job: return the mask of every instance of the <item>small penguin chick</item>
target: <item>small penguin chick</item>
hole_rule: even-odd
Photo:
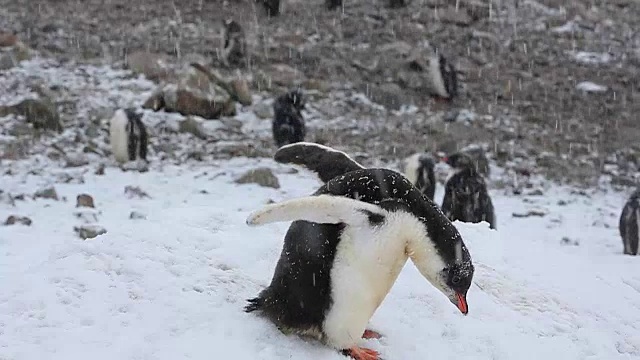
[[[640,189],[637,189],[629,198],[625,204],[621,213],[619,221],[619,230],[623,243],[623,253],[627,255],[637,255],[638,253],[640,234]]]

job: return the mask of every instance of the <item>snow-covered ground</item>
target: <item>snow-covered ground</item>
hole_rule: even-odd
[[[83,175],[84,183],[53,183],[63,202],[43,199],[16,201],[16,207],[0,203],[0,220],[14,214],[31,217],[32,225],[0,226],[0,360],[175,359],[345,359],[341,354],[316,343],[279,333],[268,321],[242,311],[246,299],[257,294],[269,282],[279,254],[287,222],[251,229],[244,223],[247,214],[266,203],[309,194],[320,184],[308,171],[294,172],[269,160],[237,158],[231,161],[166,167],[145,173],[127,172],[108,166],[105,175],[95,175],[92,168]],[[640,275],[638,258],[623,255],[616,222],[627,195],[610,191],[581,196],[562,188],[551,188],[542,196],[508,196],[491,191],[498,216],[498,232],[491,231],[483,224],[456,224],[469,247],[477,270],[468,298],[470,311],[465,317],[408,263],[388,297],[373,317],[371,327],[386,335],[382,340],[362,340],[367,346],[379,350],[386,360],[429,359],[640,359]],[[47,169],[42,175],[0,176],[3,191],[30,194],[52,183],[54,169]],[[233,180],[249,168],[270,166],[280,179],[281,189],[235,184]],[[93,213],[108,233],[83,242],[72,229]],[[97,209],[75,208],[75,197],[82,193],[92,194]],[[151,198],[128,198],[123,191],[126,185],[140,186]],[[539,208],[548,213],[543,217],[512,218],[512,213],[524,212]],[[133,210],[145,215],[146,219],[128,219]],[[437,200],[442,199],[442,187],[438,187]]]

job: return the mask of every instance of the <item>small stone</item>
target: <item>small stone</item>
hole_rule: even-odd
[[[200,123],[193,118],[189,117],[179,123],[179,131],[182,133],[189,133],[200,139],[206,139],[207,135],[204,129]]]
[[[95,175],[99,175],[100,176],[105,174],[105,164],[101,163],[98,167],[94,173]]]
[[[235,183],[240,184],[257,184],[264,187],[268,187],[277,189],[281,187],[280,186],[278,179],[270,168],[266,168],[258,168],[248,171],[237,179],[236,178]]]
[[[234,98],[235,97],[239,103],[245,106],[248,106],[252,104],[252,96],[250,91],[249,86],[247,81],[243,79],[235,79],[231,81],[231,88],[235,94]]]
[[[127,68],[136,73],[143,74],[151,81],[166,79],[170,74],[168,66],[169,62],[166,55],[144,51],[137,51],[127,55],[125,61]]]
[[[452,23],[456,25],[467,26],[471,24],[472,20],[468,13],[465,9],[460,8],[456,9],[453,5],[445,8],[439,9],[437,12],[439,20],[445,23]]]
[[[18,41],[18,37],[14,34],[9,33],[5,32],[0,32],[0,47],[8,47],[15,46]]]
[[[146,215],[145,215],[141,213],[136,211],[132,211],[130,214],[129,219],[134,220],[143,220],[147,218]]]
[[[257,104],[253,107],[253,110],[256,116],[261,119],[272,119],[274,115],[273,110],[273,106],[268,104],[264,102]]]
[[[32,220],[30,218],[23,216],[12,215],[8,217],[4,223],[5,226],[13,225],[15,224],[19,224],[27,226],[29,226],[32,224]]]
[[[512,216],[516,218],[520,218],[533,217],[533,216],[538,217],[544,217],[547,213],[541,210],[530,210],[524,213],[520,213],[516,212],[512,213]]]
[[[74,230],[80,238],[84,240],[91,239],[103,234],[107,233],[107,230],[101,226],[97,225],[81,225],[83,226],[74,227]]]
[[[128,185],[127,187],[126,185],[124,190],[125,194],[129,199],[134,198],[151,198],[150,196],[139,187],[133,186]]]
[[[561,206],[565,206],[569,204],[568,203],[566,200],[559,200],[557,203],[557,205]]]
[[[77,196],[77,200],[76,207],[86,207],[95,208],[93,197],[88,194],[81,194]]]
[[[57,193],[54,187],[50,187],[48,188],[42,189],[38,191],[34,194],[34,199],[40,198],[47,199],[59,200],[58,194]]]
[[[76,154],[71,154],[67,155],[65,167],[69,168],[78,167],[80,167],[89,164],[89,160],[88,160],[87,156],[81,153],[74,153]]]

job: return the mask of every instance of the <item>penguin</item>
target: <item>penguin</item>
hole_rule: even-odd
[[[224,45],[221,54],[221,58],[225,66],[231,66],[240,67],[244,62],[246,51],[246,40],[244,31],[239,23],[231,19],[229,19],[224,22]]]
[[[468,313],[467,295],[475,270],[470,254],[459,232],[433,201],[427,198],[400,173],[387,169],[362,169],[356,162],[346,167],[347,159],[338,152],[328,151],[328,158],[342,158],[344,173],[327,181],[312,195],[268,205],[250,214],[247,219],[248,226],[257,226],[275,222],[293,221],[285,235],[283,248],[270,284],[254,298],[249,299],[244,311],[248,313],[256,312],[273,322],[281,331],[315,338],[357,360],[379,360],[377,351],[358,346],[359,338],[381,338],[381,334],[367,328],[368,321],[387,295],[408,259],[412,261],[422,275],[454,304],[463,315]],[[332,171],[329,164],[314,167],[319,177],[326,179]],[[304,150],[306,144],[293,144],[287,151],[297,148]],[[300,159],[298,163],[313,164]],[[316,147],[316,153],[323,149]]]
[[[451,102],[458,94],[458,84],[457,73],[454,65],[447,60],[443,55],[436,50],[434,50],[433,56],[430,57],[429,62],[429,77],[435,92],[434,97],[437,101],[444,102]]]
[[[426,196],[433,201],[436,187],[436,181],[434,169],[435,167],[435,161],[428,153],[416,153],[406,158],[404,161],[403,171],[405,176],[415,186]]]
[[[343,6],[343,0],[326,0],[325,3],[329,11],[330,10],[334,10]]]
[[[280,0],[255,0],[261,2],[267,14],[267,17],[275,17],[279,15],[280,13]]]
[[[445,188],[445,193],[442,204],[442,210],[447,217],[452,221],[458,221],[476,223],[483,221],[487,221],[490,225],[490,229],[497,229],[496,218],[494,208],[483,177],[478,171],[471,157],[463,153],[457,153],[450,157],[444,159],[454,170],[453,174],[446,179]]]
[[[142,120],[143,113],[138,113],[132,108],[118,109],[110,121],[110,141],[112,152],[117,162],[122,163],[136,160],[137,158],[142,159],[146,164],[147,160],[148,135],[144,124]]]
[[[305,122],[301,112],[305,105],[305,100],[302,92],[298,89],[294,89],[278,97],[273,103],[274,116],[272,124],[272,132],[277,147],[296,142],[304,141],[306,134]]]
[[[627,255],[637,255],[638,253],[640,222],[640,189],[637,189],[628,199],[623,208],[619,221],[619,230],[623,243],[623,252]]]

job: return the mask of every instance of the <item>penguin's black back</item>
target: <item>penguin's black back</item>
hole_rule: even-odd
[[[274,117],[272,125],[273,136],[277,147],[280,147],[289,144],[304,141],[306,134],[306,129],[304,120],[301,111],[304,106],[304,99],[302,94],[295,90],[282,95],[275,100],[273,105],[274,113]]]
[[[619,220],[619,230],[623,243],[624,254],[633,255],[637,255],[638,253],[640,230],[638,227],[638,210],[640,207],[640,189],[634,192],[627,201],[624,206]]]
[[[332,304],[331,295],[331,270],[340,236],[344,228],[344,224],[320,224],[303,221],[294,221],[285,236],[283,249],[270,285],[259,294],[257,298],[250,299],[245,311],[250,312],[259,310],[281,328],[303,332],[310,329],[320,330],[326,314]],[[453,263],[456,255],[453,244],[462,240],[457,230],[440,210],[434,202],[424,196],[403,176],[395,171],[384,169],[363,169],[350,172],[332,179],[315,192],[314,195],[327,194],[352,198],[369,203],[378,204],[386,200],[395,199],[401,200],[414,215],[419,214],[430,237],[434,240],[437,250],[445,261]],[[463,258],[470,263],[470,256],[463,243]]]
[[[462,169],[455,174],[451,176],[445,185],[445,194],[442,206],[442,210],[452,222],[458,220],[464,222],[477,223],[483,221],[487,221],[490,225],[490,229],[496,229],[496,222],[494,208],[483,177],[478,173],[474,167],[468,167]]]

